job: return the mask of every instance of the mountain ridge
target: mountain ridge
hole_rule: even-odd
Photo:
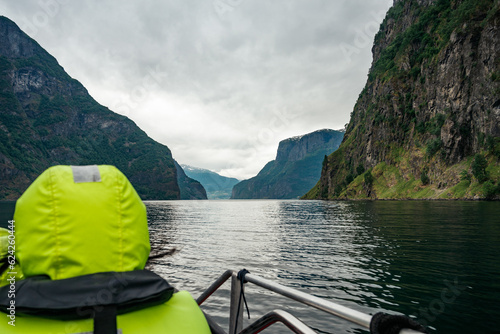
[[[82,84],[68,75],[55,59],[36,42],[27,35],[12,21],[4,16],[0,17],[0,199],[15,199],[20,196],[33,180],[48,167],[58,164],[71,165],[100,164],[112,164],[119,168],[129,179],[143,199],[180,199],[181,195],[177,179],[177,173],[171,152],[167,146],[158,143],[152,139],[131,120],[124,116],[115,113],[95,101]]]
[[[208,199],[207,192],[204,186],[197,180],[190,177],[185,172],[182,166],[174,159],[174,163],[176,167],[177,179],[178,184],[180,189],[180,199],[185,200]]]
[[[325,156],[336,150],[340,144],[344,134],[339,131],[328,129],[319,130],[300,136],[293,137],[280,141],[275,160],[268,162],[260,172],[255,177],[242,181],[234,186],[231,199],[247,199],[249,198],[258,199],[264,198],[285,199],[298,198],[303,195],[315,184],[321,173],[321,166]]]
[[[234,185],[241,181],[237,180],[239,179],[226,177],[219,174],[210,170],[198,167],[194,167],[186,164],[181,164],[181,166],[184,170],[187,175],[192,178],[200,182],[206,190],[208,199],[229,199],[231,196],[231,192]]]

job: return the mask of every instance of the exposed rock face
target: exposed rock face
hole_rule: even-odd
[[[308,198],[406,198],[410,197],[435,198],[473,198],[481,195],[479,188],[474,189],[474,180],[467,191],[458,193],[454,187],[463,181],[458,174],[464,170],[470,174],[470,161],[473,154],[481,153],[487,156],[493,184],[498,182],[498,147],[500,132],[500,13],[498,1],[449,1],[443,0],[421,1],[395,1],[382,24],[373,48],[373,61],[368,81],[354,108],[344,141],[339,150],[329,157],[328,165],[323,169],[320,183],[308,194]],[[356,176],[355,168],[360,165],[367,169],[373,168],[375,180],[369,196],[361,188],[362,179],[353,180]],[[430,180],[427,185],[419,181],[424,170]],[[398,185],[405,191],[400,192],[388,190]]]
[[[323,130],[319,130],[303,136],[294,137],[281,141],[278,148],[276,159],[276,161],[280,161],[295,162],[304,159],[309,154],[319,151],[333,151],[337,149],[339,145],[339,139],[341,140],[344,134],[339,131],[325,129]]]
[[[98,164],[109,164],[117,166],[129,179],[143,199],[178,199],[182,196],[177,181],[177,174],[170,150],[150,138],[129,119],[114,113],[96,102],[79,82],[71,78],[51,55],[25,34],[11,20],[0,16],[0,199],[16,199],[39,174],[52,165],[61,164],[75,165]],[[198,182],[191,179],[190,183],[196,188],[202,187]]]
[[[267,198],[284,199],[297,198],[303,195],[315,184],[321,173],[321,165],[324,157],[337,149],[342,141],[343,136],[343,132],[325,129],[314,132],[303,136],[295,137],[284,140],[279,143],[276,160],[269,162],[259,173],[256,177],[240,182],[234,186],[231,198],[235,199],[260,198]]]
[[[31,57],[37,52],[41,52],[41,47],[33,40],[27,37],[15,24],[9,24],[6,19],[2,17],[3,24],[0,25],[0,54],[8,58],[26,58]]]

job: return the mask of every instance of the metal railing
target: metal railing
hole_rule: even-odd
[[[299,334],[317,334],[312,329],[295,317],[289,313],[285,311],[281,310],[275,310],[268,313],[263,316],[241,331],[239,334],[251,334],[258,333],[263,330],[275,323],[280,322],[287,326],[292,332]]]
[[[277,322],[281,322],[296,333],[303,334],[315,333],[312,329],[296,318],[292,315],[282,310],[275,310],[265,315],[244,329],[242,329],[243,319],[243,306],[240,301],[242,284],[238,277],[237,272],[231,270],[227,270],[204,292],[196,300],[199,306],[206,300],[221,286],[231,277],[230,317],[229,320],[229,334],[239,333],[242,334],[252,334],[257,333]],[[372,316],[300,291],[287,287],[252,274],[247,273],[244,280],[266,289],[304,304],[359,325],[364,328],[369,330]],[[399,334],[418,334],[420,332],[409,329],[402,329]]]

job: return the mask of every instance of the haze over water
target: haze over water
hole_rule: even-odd
[[[196,298],[227,269],[238,270],[244,268],[255,274],[361,311],[373,314],[381,310],[399,312],[416,317],[440,333],[484,333],[497,331],[499,327],[500,275],[500,207],[497,202],[389,201],[367,202],[282,201],[277,200],[235,201],[185,201],[147,202],[152,240],[181,250],[174,255],[155,264],[153,268],[180,289],[187,289]],[[358,327],[318,311],[310,310],[294,302],[290,302],[251,285],[246,285],[247,299],[253,320],[274,309],[281,308],[290,311],[319,332],[329,333],[364,332]],[[227,323],[230,285],[226,282],[221,291],[207,301],[204,309],[227,329]],[[266,331],[273,333],[288,332],[282,325],[275,325]]]

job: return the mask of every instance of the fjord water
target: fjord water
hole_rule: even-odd
[[[152,268],[179,289],[186,289],[196,298],[227,269],[247,269],[253,273],[285,285],[370,314],[383,310],[411,315],[427,325],[436,333],[491,333],[500,331],[500,204],[496,202],[388,201],[368,202],[340,202],[260,200],[222,201],[173,201],[147,202],[153,248],[177,248],[178,252],[171,256],[154,262]],[[256,319],[267,312],[279,308],[287,310],[321,333],[365,333],[359,327],[319,311],[313,310],[247,283],[246,293],[252,320]],[[227,329],[230,283],[226,284],[204,304],[204,309]],[[283,325],[275,325],[264,331],[268,333],[289,333]]]

